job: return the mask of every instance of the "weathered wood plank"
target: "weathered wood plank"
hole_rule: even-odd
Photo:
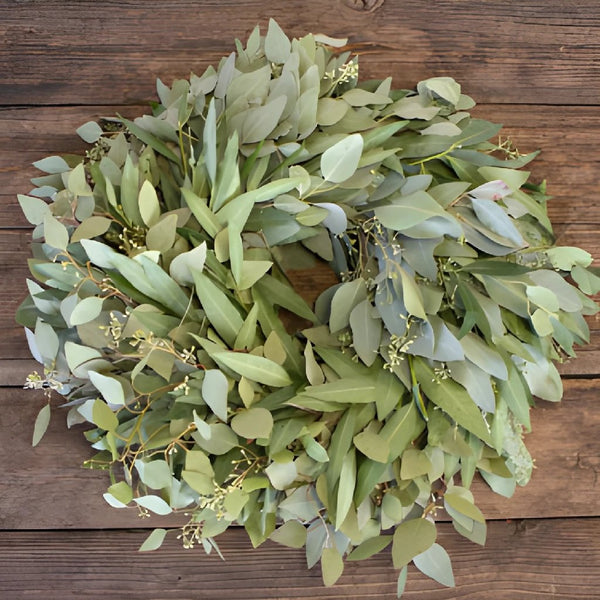
[[[344,575],[333,588],[322,587],[319,566],[307,571],[303,551],[284,548],[270,542],[253,551],[242,530],[230,530],[218,540],[226,561],[214,556],[204,556],[202,550],[183,551],[178,540],[168,536],[164,546],[154,554],[136,553],[147,531],[3,532],[0,550],[0,593],[12,600],[38,598],[61,600],[65,598],[117,600],[159,598],[163,600],[230,599],[267,600],[358,599],[395,598],[397,572],[393,569],[390,550],[360,563],[347,563]],[[444,588],[426,578],[411,565],[404,600],[569,600],[598,598],[597,590],[600,583],[600,519],[590,519],[542,520],[489,523],[488,543],[483,549],[454,534],[449,524],[441,525],[438,541],[451,553],[457,588]]]
[[[54,410],[50,429],[38,447],[32,449],[30,442],[35,416],[44,401],[41,393],[4,388],[0,390],[0,464],[4,464],[0,492],[0,529],[56,529],[112,527],[148,527],[147,521],[139,521],[136,511],[110,509],[101,497],[109,483],[107,474],[83,469],[79,465],[93,454],[79,427],[66,431],[64,410]],[[598,380],[570,380],[565,382],[565,401],[559,404],[541,402],[532,414],[533,431],[525,440],[537,465],[529,486],[519,489],[511,500],[494,495],[481,481],[473,486],[476,501],[488,519],[576,516],[600,516],[600,506],[597,499],[600,484],[597,479],[600,462],[600,411],[597,400]],[[170,520],[155,520],[169,525]]]
[[[5,1],[0,2],[0,74],[0,105],[28,104],[32,105],[113,102],[117,93],[123,103],[134,103],[151,98],[156,76],[167,79],[188,74],[190,69],[199,72],[233,50],[233,38],[245,39],[256,23],[265,26],[269,16],[275,17],[289,34],[298,36],[313,30],[348,38],[363,53],[362,68],[366,78],[393,75],[400,86],[412,86],[415,81],[434,75],[452,75],[465,83],[466,91],[487,102],[528,103],[597,104],[600,85],[600,69],[595,42],[600,24],[600,8],[595,0],[548,3],[541,0],[503,3],[492,0],[439,0],[433,12],[428,4],[415,0],[388,2],[341,0],[324,3],[317,0],[274,0],[267,6],[258,0],[209,2],[177,1],[111,1],[87,3],[84,9],[79,2],[53,0]]]
[[[527,168],[531,170],[533,182],[547,179],[549,192],[553,197],[549,205],[551,218],[556,224],[581,222],[600,224],[600,204],[594,200],[600,191],[597,174],[600,170],[600,157],[597,151],[600,128],[600,114],[597,109],[589,107],[555,106],[479,105],[474,112],[475,116],[504,124],[503,138],[510,137],[523,154],[540,148],[541,154]],[[48,155],[63,153],[83,153],[87,145],[74,133],[77,127],[87,121],[119,113],[131,118],[148,111],[145,106],[95,106],[91,107],[54,107],[10,109],[0,111],[0,228],[27,225],[16,201],[16,193],[27,193],[31,187],[29,178],[41,175],[30,164]]]

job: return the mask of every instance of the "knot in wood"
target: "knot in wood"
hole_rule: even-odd
[[[342,3],[353,10],[367,12],[373,12],[379,8],[383,5],[385,0],[342,0]]]

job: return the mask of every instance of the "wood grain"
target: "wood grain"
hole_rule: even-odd
[[[146,531],[3,532],[0,548],[0,591],[6,599],[15,600],[76,598],[80,600],[139,600],[230,600],[242,598],[247,600],[378,599],[395,598],[397,572],[393,568],[389,550],[360,563],[347,563],[344,574],[334,587],[322,588],[319,566],[307,571],[303,550],[290,550],[269,542],[253,551],[242,530],[229,530],[218,539],[225,561],[215,556],[205,556],[201,549],[183,551],[174,536],[167,536],[164,547],[151,555],[135,552],[146,536]],[[449,524],[440,524],[438,540],[451,555],[456,582],[456,588],[443,588],[411,567],[403,600],[590,600],[598,597],[597,590],[600,585],[600,518],[495,522],[489,524],[487,546],[482,548],[457,536]]]
[[[600,123],[600,6],[596,0],[524,0],[516,3],[493,0],[438,0],[435,5],[419,0],[273,0],[268,3],[252,0],[0,0],[0,459],[4,471],[0,483],[0,598],[9,600],[73,598],[119,600],[274,599],[344,598],[369,599],[395,597],[395,576],[388,551],[362,564],[350,564],[338,586],[323,589],[318,567],[307,572],[303,552],[268,544],[253,552],[241,529],[230,531],[219,541],[228,561],[182,550],[172,535],[163,551],[146,556],[135,552],[148,532],[141,529],[161,523],[142,521],[130,513],[107,508],[101,497],[107,483],[107,475],[78,467],[90,451],[78,428],[66,431],[63,410],[55,410],[48,435],[35,450],[29,444],[33,421],[44,397],[17,389],[32,365],[21,329],[14,324],[13,313],[24,294],[30,234],[14,197],[29,190],[30,163],[53,153],[80,152],[86,147],[73,132],[83,122],[118,111],[130,117],[140,114],[155,96],[155,77],[168,82],[214,63],[232,50],[234,36],[244,40],[256,22],[264,27],[272,15],[290,34],[299,36],[311,30],[349,38],[360,55],[362,79],[393,76],[395,87],[412,87],[421,79],[438,75],[454,76],[479,104],[474,115],[506,124],[503,134],[511,136],[521,151],[543,150],[530,168],[534,182],[547,178],[551,195],[550,212],[560,243],[585,247],[600,261],[599,143]],[[423,600],[567,600],[600,598],[600,505],[597,500],[600,449],[598,397],[600,366],[600,318],[591,318],[592,344],[560,369],[567,375],[565,401],[558,405],[541,402],[532,415],[534,431],[526,440],[537,462],[532,481],[509,501],[492,494],[480,481],[472,487],[487,518],[554,517],[558,518],[489,522],[488,545],[483,550],[456,535],[449,523],[440,523],[440,541],[452,554],[457,582],[456,589],[443,589],[412,569],[405,598]],[[325,280],[306,273],[298,284],[312,294]]]
[[[0,464],[4,465],[3,477],[0,481],[0,529],[69,529],[149,526],[139,519],[135,510],[118,510],[110,508],[101,497],[109,485],[108,474],[82,469],[80,465],[94,453],[83,437],[81,426],[68,431],[65,425],[65,410],[54,409],[50,428],[40,444],[34,448],[29,445],[35,416],[44,403],[42,393],[15,389],[0,389]],[[565,382],[565,400],[558,405],[542,401],[532,413],[533,432],[526,437],[526,443],[537,464],[530,485],[519,489],[509,500],[494,494],[481,482],[476,482],[473,488],[478,505],[488,519],[544,517],[600,516],[598,473],[600,469],[600,411],[597,400],[598,379],[588,380],[569,380]],[[157,519],[155,523],[172,523],[170,519]]]
[[[477,96],[482,102],[580,105],[597,103],[600,86],[600,64],[595,61],[600,24],[598,3],[593,0],[498,2],[494,0],[438,0],[433,11],[430,4],[416,0],[369,3],[375,10],[359,10],[361,2],[305,0],[274,0],[267,4],[258,0],[203,1],[200,5],[192,0],[161,1],[88,1],[34,0],[15,2],[0,2],[0,105],[94,104],[115,102],[115,91],[123,103],[134,104],[153,97],[155,76],[166,80],[187,75],[191,69],[199,73],[232,51],[234,37],[244,40],[257,23],[265,27],[270,16],[276,18],[289,35],[300,36],[310,31],[348,38],[362,52],[362,69],[366,78],[393,75],[398,86],[412,86],[417,80],[436,75],[451,75],[464,83],[467,93]]]

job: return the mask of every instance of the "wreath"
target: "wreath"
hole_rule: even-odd
[[[460,534],[477,543],[485,543],[486,523],[468,487],[478,472],[494,492],[507,496],[529,480],[533,462],[524,444],[533,396],[558,402],[563,388],[553,361],[574,356],[573,345],[589,341],[585,316],[597,310],[589,295],[600,290],[600,279],[589,268],[592,256],[580,248],[555,246],[543,185],[532,184],[523,168],[537,153],[521,155],[508,140],[493,142],[501,127],[467,113],[474,103],[451,77],[421,80],[415,90],[393,90],[390,80],[358,82],[358,64],[343,41],[316,34],[290,40],[273,19],[264,38],[258,29],[217,67],[168,86],[160,81],[152,113],[131,121],[120,116],[87,123],[76,131],[91,147],[84,156],[48,157],[34,164],[46,174],[34,180],[35,190],[18,198],[26,217],[35,226],[28,295],[16,315],[44,374],[31,373],[25,387],[54,390],[66,398],[68,424],[92,423],[85,435],[97,453],[84,465],[110,471],[112,483],[103,498],[116,509],[136,505],[141,515],[186,513],[190,520],[175,532],[185,546],[220,552],[215,538],[233,524],[244,526],[254,547],[269,539],[296,548],[305,546],[309,568],[320,561],[325,585],[332,585],[342,573],[344,560],[365,559],[389,546],[402,593],[409,563],[443,584],[454,585],[448,553],[436,542],[435,514],[443,508]],[[337,278],[310,306],[294,286],[294,269],[329,270]],[[47,403],[36,418],[33,443],[38,444],[51,414]],[[169,532],[159,527],[149,535],[140,550],[156,550]]]

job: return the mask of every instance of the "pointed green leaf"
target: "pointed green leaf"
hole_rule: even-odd
[[[414,557],[413,562],[419,570],[429,577],[446,586],[451,587],[455,587],[455,582],[452,570],[450,559],[445,549],[438,544],[434,544],[424,552]]]
[[[50,214],[50,206],[45,201],[40,198],[24,195],[18,195],[17,197],[21,208],[27,220],[34,225],[38,225],[44,222],[45,216]]]
[[[270,436],[273,426],[273,418],[270,412],[263,408],[256,407],[245,409],[238,412],[233,418],[231,422],[231,427],[240,437],[248,439],[267,438]]]
[[[203,145],[204,158],[207,171],[211,183],[213,186],[216,180],[217,164],[217,142],[216,119],[215,101],[213,97],[209,104],[209,108],[206,117],[203,134]]]
[[[208,276],[192,268],[192,274],[196,288],[196,293],[211,324],[228,345],[233,346],[236,338],[243,324],[243,320],[238,310],[224,292],[219,289]]]
[[[167,529],[157,528],[152,531],[140,547],[138,550],[142,552],[153,551],[159,548],[162,544],[167,533]]]
[[[305,545],[307,536],[306,529],[299,521],[291,520],[286,522],[278,528],[270,535],[270,539],[280,544],[293,548],[301,548]]]
[[[260,383],[274,387],[284,387],[291,384],[292,382],[285,369],[280,365],[266,358],[250,354],[231,352],[216,352],[213,356],[214,360],[221,363],[247,379]]]
[[[485,519],[480,510],[471,502],[463,496],[449,491],[444,496],[444,501],[453,509],[479,523],[484,523]]]
[[[84,220],[77,228],[71,237],[71,243],[74,243],[83,239],[90,239],[102,235],[107,232],[113,221],[105,217],[97,216],[92,216]]]
[[[281,64],[285,63],[290,54],[291,48],[291,43],[289,39],[275,20],[271,18],[269,21],[268,29],[264,43],[264,49],[267,60],[272,63]]]
[[[205,372],[202,384],[202,393],[203,399],[217,417],[223,421],[227,422],[227,405],[228,383],[227,379],[223,373],[217,369],[210,369]]]
[[[105,402],[97,398],[94,402],[92,409],[92,421],[99,427],[107,431],[114,431],[117,427],[119,423],[117,416],[115,414],[108,406]]]
[[[347,558],[348,561],[364,560],[384,550],[392,541],[392,535],[380,535],[369,539],[368,539],[363,542],[352,551]]]
[[[44,217],[44,236],[47,244],[57,249],[66,250],[69,240],[69,234],[67,229],[63,224],[50,214],[48,212]]]
[[[50,420],[51,411],[50,404],[45,404],[42,408],[38,413],[35,422],[34,426],[34,430],[32,440],[32,446],[36,446],[40,441],[45,433],[48,427]]]
[[[104,299],[96,296],[91,296],[79,301],[71,313],[70,318],[70,322],[71,326],[75,326],[90,322],[101,314]]]
[[[323,178],[327,181],[334,183],[340,183],[350,178],[355,172],[359,163],[363,148],[363,139],[360,134],[356,133],[347,136],[323,152],[320,162],[321,171]]]
[[[347,515],[352,505],[356,482],[356,456],[354,448],[344,456],[342,463],[338,488],[336,509],[335,518],[335,528],[339,530]]]
[[[359,451],[372,460],[383,463],[387,463],[390,452],[389,443],[379,435],[369,430],[367,430],[357,434],[354,438],[354,444]]]
[[[99,124],[94,121],[89,121],[76,129],[76,133],[87,143],[95,143],[102,135],[103,131]]]
[[[382,322],[376,310],[371,304],[370,300],[364,300],[355,306],[350,314],[349,321],[353,337],[353,346],[358,355],[367,366],[371,366],[377,357],[381,338],[382,328]]]
[[[140,189],[138,199],[139,212],[146,226],[150,227],[158,222],[160,215],[160,207],[157,194],[155,188],[149,180],[145,180]]]
[[[148,495],[134,498],[134,500],[137,504],[159,515],[166,515],[171,513],[172,509],[161,497],[154,495]]]
[[[437,535],[437,531],[434,523],[424,518],[414,518],[403,522],[397,526],[393,535],[392,556],[394,567],[398,570],[410,562],[414,557],[430,548],[435,542]]]
[[[102,395],[108,404],[121,405],[125,403],[125,394],[122,383],[113,377],[101,374],[94,371],[89,371],[88,374],[91,382]]]
[[[323,549],[321,557],[321,566],[324,585],[328,587],[334,585],[343,573],[344,564],[341,555],[335,547],[328,547]]]

